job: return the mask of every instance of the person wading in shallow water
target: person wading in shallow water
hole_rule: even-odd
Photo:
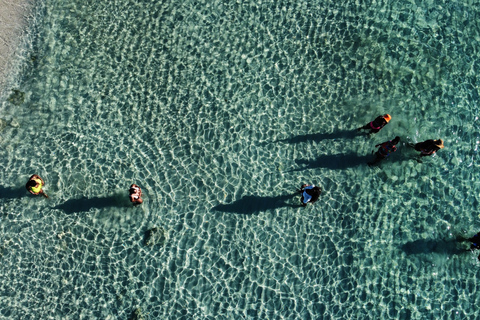
[[[370,130],[370,133],[377,133],[391,120],[391,116],[389,114],[385,114],[385,115],[378,116],[377,118],[364,126],[357,129],[359,131],[363,129],[366,130]]]
[[[301,202],[301,206],[306,206],[308,202],[312,204],[317,201],[322,191],[320,187],[314,185],[302,184],[301,189],[297,190],[297,192],[302,193]]]
[[[420,157],[429,156],[433,155],[439,150],[444,148],[443,140],[441,139],[437,139],[439,140],[427,140],[423,142],[418,143],[414,145],[413,146],[416,150],[421,152]]]
[[[26,185],[26,188],[31,194],[36,195],[42,195],[46,198],[48,198],[48,196],[42,189],[45,184],[42,178],[34,173],[29,179]]]
[[[458,238],[457,241],[462,242],[466,241],[471,242],[470,248],[466,250],[468,251],[472,251],[473,253],[473,250],[480,249],[480,232],[479,232],[472,237],[467,239],[462,237]],[[476,258],[480,261],[480,255]]]
[[[386,158],[392,153],[396,151],[397,150],[396,146],[399,142],[400,141],[400,137],[396,136],[394,140],[383,142],[385,143],[378,144],[374,146],[376,147],[380,146],[378,150],[375,154],[377,158],[373,161],[368,163],[369,166],[373,165]]]
[[[135,184],[133,184],[130,186],[129,193],[129,197],[131,202],[135,205],[137,205],[143,203],[143,200],[141,199],[142,193],[140,187]]]

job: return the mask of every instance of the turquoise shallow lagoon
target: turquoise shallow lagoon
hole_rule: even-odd
[[[479,141],[479,1],[253,1],[39,0],[22,58],[23,66],[11,88],[5,88],[1,104],[0,161],[0,319],[127,319],[136,313],[148,319],[478,319],[480,269],[476,252],[467,251],[468,245],[455,240],[480,232],[478,205],[480,194],[478,153]],[[366,166],[375,145],[399,135],[402,140],[396,153],[375,168]],[[415,161],[416,152],[407,144],[437,138],[445,140],[445,148],[421,163]],[[325,190],[316,205],[301,208],[295,190],[303,183],[315,183]],[[361,134],[354,130],[384,113],[392,114],[392,121],[377,135]],[[34,172],[44,178],[49,199],[30,196],[23,185]],[[143,189],[144,204],[131,207],[126,193],[133,182]],[[144,246],[146,231],[155,227],[164,235],[152,246]],[[26,93],[23,100],[13,104],[6,99],[13,89]]]

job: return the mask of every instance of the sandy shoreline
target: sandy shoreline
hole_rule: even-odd
[[[0,0],[0,94],[9,89],[4,87],[7,85],[15,66],[19,62],[15,57],[19,50],[22,42],[22,37],[26,36],[26,32],[28,25],[28,18],[31,13],[34,1],[32,0]]]

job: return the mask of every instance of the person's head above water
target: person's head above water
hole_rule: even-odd
[[[32,179],[33,180],[30,180],[27,182],[27,186],[31,187],[35,187],[37,184],[37,182],[36,181]]]
[[[392,140],[392,144],[395,145],[399,143],[400,142],[400,138],[401,137],[397,136]]]
[[[443,149],[444,147],[443,140],[441,139],[437,139],[439,140],[435,140],[434,143],[438,148]]]

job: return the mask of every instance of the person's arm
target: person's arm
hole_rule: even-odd
[[[300,189],[297,189],[297,190],[298,193],[302,193],[303,192],[305,187],[310,186],[307,184],[303,184]]]
[[[420,156],[422,157],[425,156],[429,156],[435,154],[436,150],[432,149],[430,150],[426,152],[425,153],[422,149]]]

